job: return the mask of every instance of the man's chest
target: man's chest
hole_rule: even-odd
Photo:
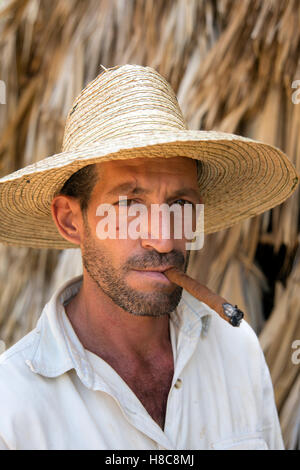
[[[245,439],[245,444],[250,446],[249,439],[255,437],[261,426],[260,419],[251,403],[251,382],[246,383],[249,392],[244,394],[237,393],[231,382],[227,383],[225,376],[223,381],[220,373],[218,378],[210,373],[212,382],[206,380],[207,372],[203,372],[203,366],[199,372],[193,366],[193,377],[182,371],[180,375],[182,386],[171,388],[173,374],[163,369],[158,380],[151,373],[150,380],[140,374],[139,379],[134,382],[128,378],[112,382],[117,387],[107,388],[105,379],[95,383],[95,390],[90,390],[83,386],[75,371],[69,371],[69,380],[64,379],[70,385],[65,393],[61,394],[61,387],[57,389],[57,395],[46,397],[46,401],[53,404],[51,411],[44,416],[44,407],[40,406],[46,433],[48,433],[49,422],[53,423],[49,429],[57,429],[51,435],[59,445],[70,438],[70,442],[63,444],[67,448],[80,446],[88,448],[110,448],[133,449],[157,448],[156,445],[161,445],[166,448],[207,449],[217,444],[226,446],[236,440]],[[138,406],[125,384],[129,387],[144,407]],[[166,433],[160,433],[154,423],[158,424]],[[218,387],[218,393],[214,393],[212,386]],[[86,431],[82,435],[82,425]],[[246,373],[242,378],[246,382]],[[170,442],[166,443],[167,435]],[[77,419],[80,411],[80,420]]]
[[[225,448],[242,440],[244,446],[249,447],[252,441],[263,437],[261,430],[263,426],[261,408],[259,401],[259,385],[255,379],[237,358],[234,368],[226,368],[226,364],[216,354],[210,357],[203,346],[201,355],[191,358],[187,367],[179,369],[177,361],[174,379],[180,377],[181,387],[171,387],[173,373],[159,364],[160,372],[141,374],[135,382],[128,377],[122,380],[106,365],[92,354],[88,356],[95,369],[93,387],[87,387],[74,368],[51,380],[38,374],[32,374],[32,388],[23,382],[17,388],[23,392],[20,406],[20,394],[10,392],[5,401],[11,405],[11,411],[5,409],[4,415],[11,413],[11,426],[1,428],[8,443],[19,448],[28,447],[32,448],[99,449],[157,449],[159,445],[167,449],[205,449],[223,446]],[[19,413],[17,431],[15,425],[16,416],[15,409],[19,410],[24,401],[24,412]],[[161,422],[165,419],[164,432],[160,432],[155,423]],[[144,406],[139,406],[130,392],[128,386]],[[27,431],[16,434],[23,427]],[[35,400],[30,399],[33,389]],[[268,407],[268,402],[264,402],[264,408]]]
[[[141,403],[153,420],[163,429],[165,420],[167,402],[169,393],[171,386],[174,373],[174,364],[171,346],[168,353],[159,357],[153,358],[151,362],[140,362],[139,364],[128,361],[123,361],[119,358],[109,357],[102,357],[115,371],[121,379],[125,382]]]
[[[147,411],[154,421],[156,421],[163,430],[164,425],[167,402],[170,389],[173,377],[173,367],[158,371],[159,373],[152,372],[148,374],[141,374],[137,377],[125,376],[122,377],[123,379],[131,389]]]

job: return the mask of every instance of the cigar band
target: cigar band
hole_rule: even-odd
[[[233,306],[232,304],[228,303],[223,303],[222,305],[225,316],[229,319],[230,324],[233,326],[239,326],[244,316],[244,313],[239,309],[237,305]]]

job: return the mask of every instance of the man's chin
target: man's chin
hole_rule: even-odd
[[[121,297],[113,299],[116,304],[127,312],[138,316],[159,317],[167,315],[176,309],[181,299],[182,293],[182,288],[178,287],[171,294],[167,293],[159,292],[143,294],[137,291],[133,292],[125,299]]]

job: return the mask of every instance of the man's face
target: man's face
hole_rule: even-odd
[[[84,222],[84,233],[82,237],[81,248],[84,268],[95,282],[114,303],[128,312],[136,315],[159,316],[171,313],[177,306],[181,298],[182,288],[171,283],[163,274],[149,271],[172,266],[187,270],[188,254],[185,248],[186,238],[176,239],[171,225],[170,238],[164,239],[162,235],[163,215],[159,220],[158,232],[152,238],[151,227],[151,204],[181,204],[182,210],[185,204],[193,204],[193,214],[195,210],[195,205],[201,202],[197,181],[196,162],[188,158],[175,157],[170,159],[158,158],[142,158],[104,162],[97,165],[99,180],[94,188]],[[125,239],[118,239],[119,225],[116,226],[116,238],[100,239],[97,235],[97,225],[102,218],[95,214],[100,204],[113,204],[117,218],[125,208],[119,201],[120,196],[128,201],[126,211],[133,204],[143,204],[147,209],[148,228],[147,235],[133,240],[128,234]],[[127,217],[128,224],[135,217]]]

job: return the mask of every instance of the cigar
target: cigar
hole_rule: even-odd
[[[218,313],[223,319],[235,327],[239,326],[244,316],[243,312],[236,305],[234,306],[228,302],[222,297],[216,294],[207,287],[189,276],[178,268],[172,267],[162,273],[172,282],[180,286],[200,301],[203,302]]]

